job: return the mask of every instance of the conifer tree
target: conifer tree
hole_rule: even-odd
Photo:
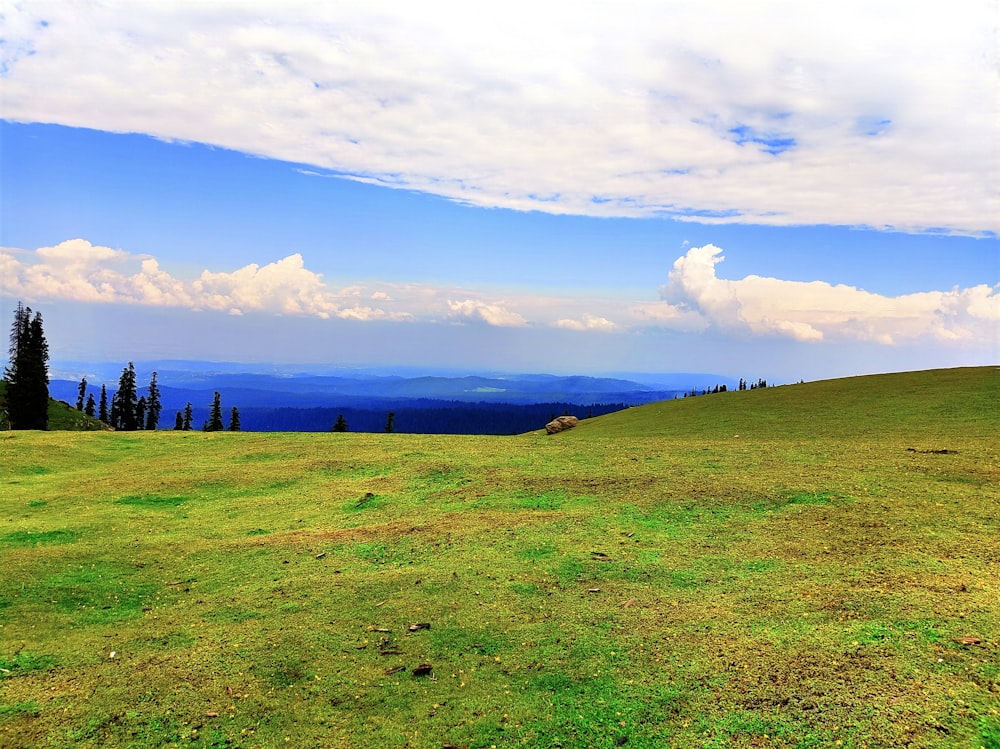
[[[127,431],[134,431],[138,428],[137,407],[136,375],[133,362],[129,362],[128,367],[123,369],[119,382],[119,387],[113,398],[112,405],[112,425],[116,430]]]
[[[92,393],[88,395],[87,401],[85,407],[85,414],[90,417],[95,417],[96,402]]]
[[[145,429],[150,430],[156,430],[162,409],[160,397],[160,392],[157,381],[157,372],[153,371],[148,390],[148,396],[146,404],[146,410]]]
[[[395,414],[389,411],[385,428],[385,433],[394,433],[394,418]]]
[[[10,336],[10,353],[9,364],[3,373],[7,383],[6,393],[8,421],[12,429],[47,429],[48,423],[49,382],[48,371],[49,352],[44,333],[41,314],[37,311],[32,318],[32,310],[19,302],[16,310]]]
[[[106,385],[102,384],[98,415],[99,420],[109,425],[108,399],[107,396]]]
[[[174,430],[179,431],[184,429],[184,423],[183,418],[181,412],[177,411],[176,414]]]
[[[147,402],[145,396],[143,396],[138,399],[135,412],[136,429],[142,429],[145,427],[145,423],[147,407]]]
[[[231,414],[230,424],[227,431],[232,431],[234,432],[241,431],[240,417],[239,415],[238,408],[234,406],[232,409]]]
[[[76,409],[79,411],[83,411],[87,387],[87,382],[86,377],[83,377],[78,387],[78,397],[76,405]]]
[[[193,427],[193,412],[192,405],[189,401],[185,406],[182,425],[183,431],[191,431]]]
[[[204,427],[204,431],[222,431],[224,428],[222,417],[221,402],[221,395],[216,391],[214,395],[213,403],[210,410],[209,418]]]
[[[337,419],[335,423],[332,428],[333,432],[348,432],[348,426],[343,414],[339,414]]]

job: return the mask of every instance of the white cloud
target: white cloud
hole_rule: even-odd
[[[501,298],[475,289],[408,284],[364,283],[334,288],[307,266],[299,253],[264,265],[250,264],[232,271],[204,270],[194,279],[178,278],[163,270],[156,259],[75,239],[33,251],[0,249],[0,292],[29,301],[54,300],[211,310],[236,316],[254,314],[386,322],[469,322],[504,328],[544,326],[590,333],[618,333],[651,327],[695,334],[713,327],[739,337],[790,338],[804,343],[862,341],[888,345],[924,340],[995,348],[1000,337],[1000,284],[887,297],[850,286],[785,280],[751,275],[735,281],[717,277],[717,268],[724,260],[722,249],[713,245],[691,248],[674,262],[658,302],[510,293]]]
[[[510,310],[500,304],[491,304],[477,300],[467,299],[462,301],[449,301],[450,317],[455,319],[484,322],[492,326],[501,327],[522,327],[528,324],[526,319],[518,313]]]
[[[833,339],[850,339],[890,344],[927,337],[944,342],[968,341],[995,344],[1000,333],[1000,285],[917,293],[888,297],[845,285],[832,285],[823,281],[801,282],[752,275],[739,280],[719,279],[715,267],[724,260],[723,250],[713,244],[691,249],[674,263],[667,282],[659,292],[670,309],[700,315],[706,323],[726,330],[747,332],[757,335],[781,335],[805,342],[815,342]]]
[[[596,215],[668,215],[707,222],[745,221],[770,224],[841,224],[967,232],[1000,231],[1000,157],[996,4],[990,0],[972,0],[948,6],[887,0],[812,3],[695,1],[575,4],[511,2],[500,5],[385,2],[357,3],[296,2],[267,5],[224,3],[25,3],[7,10],[0,70],[4,85],[1,116],[17,121],[39,121],[203,142],[353,175],[362,180],[422,190],[481,205]]]
[[[570,330],[583,331],[614,332],[619,327],[613,322],[604,317],[586,314],[580,319],[559,319],[552,324],[556,327]]]

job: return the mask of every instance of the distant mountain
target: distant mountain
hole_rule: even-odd
[[[338,412],[350,412],[358,431],[382,430],[388,411],[397,413],[397,431],[431,431],[447,433],[482,433],[486,423],[496,423],[488,433],[509,433],[524,426],[537,429],[539,414],[574,412],[581,416],[670,399],[688,392],[722,385],[735,386],[733,379],[709,374],[638,375],[643,381],[621,377],[565,376],[542,374],[518,374],[422,373],[412,369],[407,376],[394,371],[347,370],[327,367],[311,372],[287,365],[268,366],[205,362],[158,361],[135,364],[140,386],[147,382],[152,371],[157,370],[163,408],[160,428],[172,428],[174,415],[191,402],[196,425],[205,419],[215,391],[221,393],[224,413],[238,406],[245,431],[311,431],[332,425],[329,409],[335,421]],[[89,389],[97,399],[102,382],[110,395],[116,387],[122,366],[71,361],[55,367],[49,390],[54,398],[75,403],[79,378],[87,376]],[[431,419],[430,411],[449,411]]]

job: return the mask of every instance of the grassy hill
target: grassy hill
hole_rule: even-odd
[[[98,431],[105,430],[109,428],[97,419],[86,415],[64,401],[50,399],[48,411],[49,419],[49,430],[60,431],[64,430],[77,431]],[[9,429],[5,416],[6,392],[6,382],[0,379],[0,430]]]
[[[411,747],[1000,747],[1000,443],[997,439],[1000,369],[981,368],[856,378],[686,399],[636,408],[591,420],[559,436],[453,437],[400,434],[335,434],[6,432],[0,438],[0,746]]]
[[[659,436],[727,439],[737,435],[752,439],[808,439],[816,437],[846,438],[873,434],[923,437],[961,435],[996,436],[1000,422],[1000,366],[923,371],[836,379],[741,392],[737,391],[657,403],[607,416],[592,426],[603,434],[626,435],[650,434]],[[590,425],[580,433],[590,433]]]

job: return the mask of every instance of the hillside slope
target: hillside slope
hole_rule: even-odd
[[[97,419],[86,415],[64,401],[60,401],[50,398],[48,411],[50,431],[100,431],[110,429]],[[6,382],[0,379],[0,429],[9,429],[6,417]]]
[[[988,437],[1000,433],[1000,367],[974,367],[852,377],[746,391],[737,391],[661,402],[633,408],[582,422],[578,428],[562,434],[566,439],[585,439],[596,436],[668,436],[672,438],[726,439],[737,437],[749,439],[807,439],[815,437],[849,438],[853,436],[878,435],[927,439],[955,437]]]

